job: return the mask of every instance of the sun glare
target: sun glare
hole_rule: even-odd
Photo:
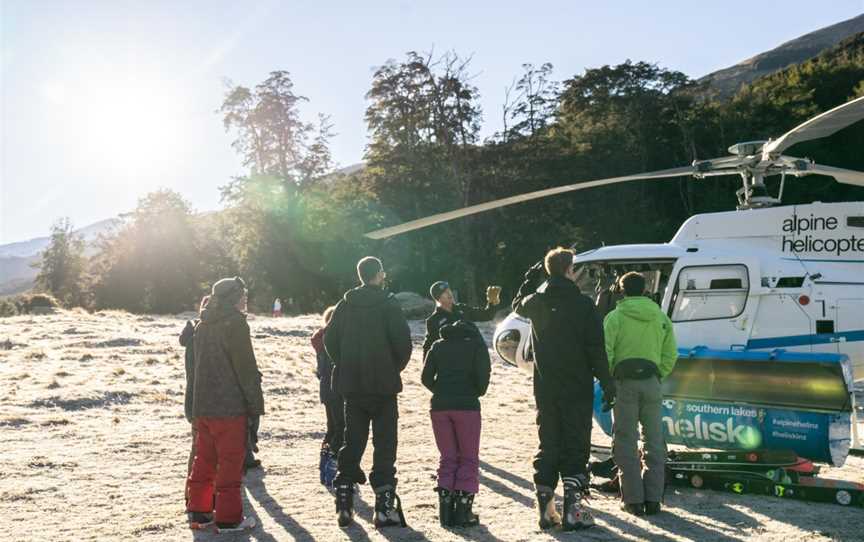
[[[184,108],[182,92],[168,82],[119,78],[115,80],[82,77],[77,81],[86,81],[86,87],[80,84],[68,85],[56,82],[44,84],[39,93],[51,107],[51,126],[63,131],[65,150],[74,152],[97,167],[120,169],[156,162],[168,163],[179,156],[183,121],[181,117]]]

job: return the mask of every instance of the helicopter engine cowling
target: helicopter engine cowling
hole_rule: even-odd
[[[848,356],[828,353],[744,352],[722,351],[698,347],[694,349],[679,349],[679,358],[675,369],[663,382],[662,422],[667,443],[696,448],[737,450],[776,449],[791,450],[801,457],[838,466],[844,465],[851,446],[852,384],[851,368]],[[608,412],[603,412],[599,384],[595,383],[594,419],[605,434],[612,435],[612,418]]]

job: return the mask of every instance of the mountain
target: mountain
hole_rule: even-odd
[[[50,244],[50,237],[46,236],[23,241],[0,245],[0,258],[16,257],[23,258],[34,256],[39,254]],[[117,218],[103,220],[82,228],[75,230],[75,233],[83,237],[85,243],[90,244],[102,233],[106,233],[119,223]]]
[[[698,81],[705,84],[720,97],[730,97],[744,84],[792,65],[800,63],[817,55],[822,52],[835,46],[848,37],[864,32],[864,14],[847,20],[809,33],[787,42],[769,51],[757,55],[728,68],[719,70],[702,77]]]
[[[26,241],[0,245],[0,296],[19,293],[28,290],[31,286],[39,270],[32,266],[39,262],[41,253],[50,244],[50,237],[40,237]],[[96,240],[100,234],[107,233],[119,223],[118,219],[113,218],[100,221],[75,231],[82,236],[87,246],[91,250]]]

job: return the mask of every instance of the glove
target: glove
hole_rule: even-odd
[[[487,303],[492,306],[496,306],[500,304],[500,298],[501,286],[488,286],[486,292]]]
[[[607,412],[611,410],[614,406],[616,400],[617,394],[617,388],[614,381],[610,381],[603,388],[603,402],[602,411]]]

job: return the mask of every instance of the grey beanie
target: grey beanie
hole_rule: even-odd
[[[239,277],[224,278],[213,284],[211,293],[212,297],[217,298],[222,301],[233,304],[240,300],[246,291],[246,286],[244,281]]]

